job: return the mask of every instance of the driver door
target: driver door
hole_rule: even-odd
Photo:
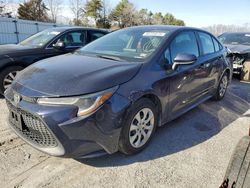
[[[84,46],[86,43],[86,31],[78,30],[80,31],[75,31],[69,32],[61,36],[56,42],[57,42],[59,41],[64,42],[65,46],[64,52],[66,53],[75,51],[77,49]]]
[[[46,49],[48,54],[51,54],[51,56],[60,55],[72,52],[82,47],[86,44],[87,40],[86,39],[86,31],[84,30],[74,30],[76,31],[72,31],[65,33],[54,40]],[[63,42],[65,46],[65,48],[61,49],[54,49],[53,46],[58,42]]]
[[[181,53],[192,54],[197,57],[197,61],[192,64],[188,65],[179,65],[176,70],[173,70],[168,76],[168,80],[170,81],[169,102],[168,109],[169,107],[168,114],[171,120],[190,109],[200,98],[202,94],[205,89],[205,84],[204,86],[205,78],[201,75],[206,75],[201,67],[202,62],[200,56],[199,48],[195,32],[191,31],[186,31],[182,32],[175,37],[171,43],[169,49],[165,52],[165,56],[168,56],[170,64],[172,65],[176,56]]]

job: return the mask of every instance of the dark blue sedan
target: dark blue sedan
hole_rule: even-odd
[[[207,32],[199,29],[185,27],[163,26],[141,26],[128,28],[111,33],[91,43],[72,54],[68,54],[46,59],[34,64],[21,72],[11,86],[6,90],[5,95],[10,113],[9,118],[10,125],[19,136],[34,147],[51,155],[78,158],[96,156],[106,153],[110,154],[120,151],[126,154],[134,154],[145,148],[153,136],[156,128],[176,118],[210,98],[221,100],[224,96],[232,74],[232,65],[227,61],[225,48],[221,44],[214,36]]]

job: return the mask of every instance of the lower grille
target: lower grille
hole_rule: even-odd
[[[9,120],[11,125],[19,134],[23,136],[23,138],[28,140],[34,144],[40,147],[55,147],[58,145],[56,140],[52,133],[48,130],[47,126],[37,117],[32,114],[25,111],[12,105],[11,103],[7,101],[7,105],[8,105],[10,111]],[[15,115],[15,114],[20,115],[20,124],[18,127],[17,123],[12,123],[18,119]],[[13,120],[14,117],[14,121]]]

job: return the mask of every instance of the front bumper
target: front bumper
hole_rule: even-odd
[[[93,156],[97,153],[103,153],[103,152],[111,154],[118,151],[118,143],[125,111],[130,104],[127,99],[117,94],[115,94],[103,105],[94,113],[86,117],[77,117],[77,107],[69,106],[43,106],[28,100],[21,100],[18,104],[14,104],[13,96],[14,90],[8,89],[5,94],[7,104],[10,112],[9,119],[9,123],[11,127],[17,134],[19,136],[28,143],[37,149],[50,155],[75,158],[83,158],[89,156]],[[16,119],[15,114],[20,115],[20,120],[23,124],[19,127],[13,122],[13,118]],[[27,99],[28,98],[23,96],[23,99]]]

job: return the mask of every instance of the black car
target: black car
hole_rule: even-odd
[[[67,53],[71,52],[106,34],[108,33],[108,31],[99,29],[88,28],[74,27],[60,27],[56,28],[47,29],[32,36],[28,38],[20,43],[16,45],[0,45],[0,94],[3,94],[4,90],[9,87],[13,80],[16,76],[17,72],[34,63],[42,59]]]
[[[229,33],[230,32],[222,34],[218,37],[221,42],[228,48],[233,64],[233,70],[234,74],[241,75],[243,70],[243,66],[246,61],[250,61],[250,33],[244,32],[235,32]]]
[[[120,151],[126,154],[132,154],[140,151],[147,146],[157,127],[165,124],[212,97],[217,101],[223,98],[232,75],[231,67],[226,58],[226,50],[214,36],[202,30],[186,27],[164,26],[141,26],[128,28],[111,33],[87,45],[74,53],[50,58],[32,65],[20,73],[11,86],[6,90],[5,95],[10,113],[9,119],[10,125],[19,136],[36,148],[51,155],[81,158]]]

